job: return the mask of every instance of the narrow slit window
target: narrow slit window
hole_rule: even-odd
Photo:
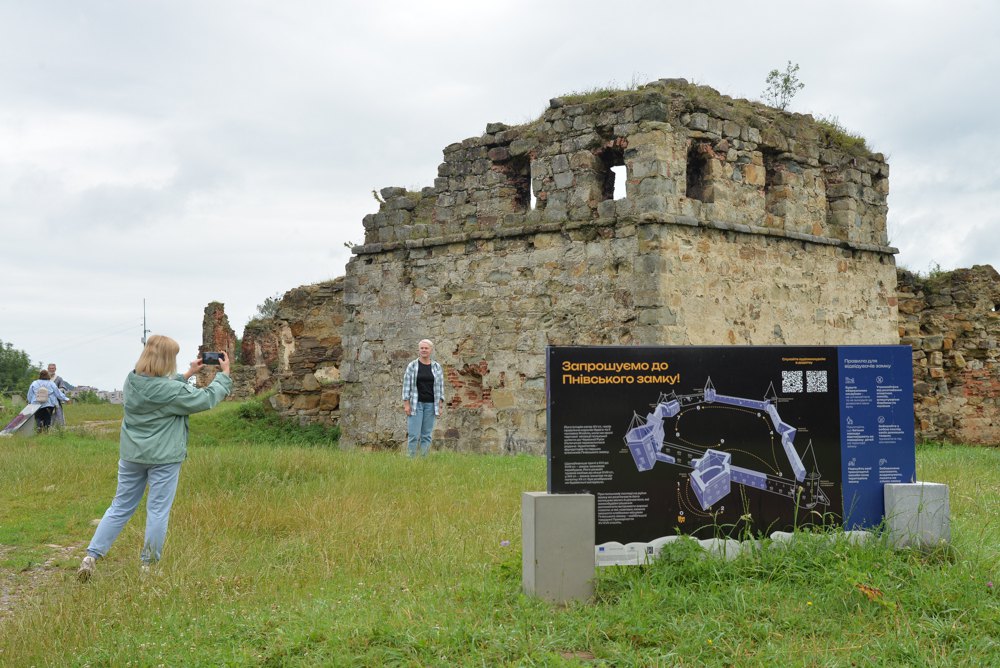
[[[708,203],[714,202],[714,194],[709,175],[711,148],[707,142],[696,142],[691,145],[687,155],[686,197]]]
[[[514,211],[523,212],[533,210],[536,204],[532,184],[530,160],[526,157],[520,157],[504,163],[499,163],[501,172],[506,175],[509,185],[513,189]]]
[[[537,209],[537,198],[535,193],[534,180],[534,172],[529,161],[528,176],[529,206],[529,211]]]
[[[627,168],[623,165],[612,166],[611,169],[613,184],[613,200],[619,200],[624,199],[626,195]]]
[[[617,144],[613,144],[601,151],[598,155],[599,160],[598,165],[604,171],[601,176],[602,200],[618,200],[626,197],[627,168],[624,159],[624,147]]]

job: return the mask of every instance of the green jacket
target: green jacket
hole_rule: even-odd
[[[124,387],[124,415],[120,436],[120,459],[130,462],[155,465],[182,462],[187,455],[188,415],[210,409],[223,400],[230,393],[232,381],[228,375],[218,372],[209,387],[197,388],[187,383],[181,374],[170,377],[155,377],[140,375],[133,371],[127,376]]]

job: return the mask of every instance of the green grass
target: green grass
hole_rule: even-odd
[[[864,137],[845,128],[836,116],[817,116],[815,121],[828,142],[833,145],[839,147],[849,154],[857,156],[863,156],[871,152]]]
[[[879,540],[860,546],[803,537],[787,549],[770,548],[730,562],[708,559],[686,542],[676,543],[655,566],[601,569],[593,602],[556,608],[520,593],[520,492],[545,488],[544,458],[438,454],[416,461],[388,452],[339,451],[320,442],[288,443],[251,408],[229,403],[192,421],[191,455],[184,466],[160,573],[144,580],[137,571],[143,515],[132,519],[91,582],[81,586],[73,577],[79,556],[115,488],[116,439],[74,433],[0,441],[0,547],[8,563],[0,564],[0,582],[26,583],[38,570],[21,570],[59,551],[49,545],[78,545],[73,558],[62,559],[22,595],[14,614],[0,622],[0,666],[218,666],[401,666],[864,665],[987,665],[1000,663],[1000,597],[986,583],[999,581],[1000,450],[927,445],[918,450],[919,478],[950,484],[953,545],[930,554],[891,550]],[[866,596],[856,585],[876,587],[882,595]]]
[[[642,86],[640,75],[633,73],[631,80],[626,84],[619,84],[611,79],[606,85],[593,87],[579,91],[574,91],[558,96],[567,104],[583,104],[618,96],[622,94],[639,90]]]

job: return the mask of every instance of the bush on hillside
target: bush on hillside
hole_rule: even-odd
[[[78,393],[73,397],[73,401],[82,404],[94,404],[109,403],[108,400],[100,397],[93,390],[87,390]]]
[[[272,407],[269,400],[272,394],[266,394],[246,401],[239,405],[235,413],[236,428],[249,440],[261,442],[278,442],[297,445],[311,445],[329,447],[337,445],[340,437],[340,426],[327,426],[315,424],[300,424],[294,420],[283,418]]]

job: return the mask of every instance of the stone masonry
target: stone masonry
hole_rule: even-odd
[[[1000,441],[1000,277],[990,265],[920,276],[896,268],[884,233],[889,170],[881,155],[866,153],[811,117],[787,114],[676,80],[660,80],[635,91],[594,99],[555,98],[540,119],[517,128],[491,122],[483,135],[447,146],[433,186],[414,193],[401,188],[382,188],[380,212],[365,217],[365,245],[356,248],[345,278],[292,290],[280,301],[276,318],[249,322],[242,341],[240,367],[234,370],[238,397],[275,389],[270,405],[301,423],[343,424],[345,446],[397,447],[405,440],[399,390],[401,372],[421,337],[433,338],[447,377],[448,406],[435,434],[437,444],[467,451],[542,453],[545,439],[544,349],[547,344],[907,344],[912,345],[917,439],[993,445]],[[220,303],[206,308],[203,350],[230,350],[236,341]],[[614,181],[625,178],[625,198],[614,199]]]
[[[555,98],[541,118],[521,126],[488,123],[485,134],[447,146],[433,186],[414,193],[401,188],[383,188],[380,210],[364,219],[365,241],[348,264],[343,284],[342,340],[337,342],[342,440],[345,446],[398,447],[405,439],[400,390],[402,371],[422,337],[436,341],[435,357],[446,367],[447,407],[434,432],[438,447],[485,452],[542,453],[545,446],[545,346],[575,344],[885,344],[898,343],[895,250],[887,245],[885,224],[889,169],[882,156],[863,151],[809,116],[789,114],[678,80],[663,80],[601,98]],[[277,399],[287,412],[307,394],[307,374],[282,378]],[[329,415],[301,404],[299,419],[335,419]],[[625,197],[614,199],[614,180],[625,178]]]
[[[902,343],[913,346],[914,370],[914,391],[917,439],[986,445],[1000,445],[1000,297],[1000,276],[993,267],[986,265],[940,273],[923,278],[904,270],[899,270],[899,331]]]
[[[341,333],[344,323],[343,292],[344,278],[339,278],[332,281],[296,288],[286,293],[279,303],[275,318],[250,322],[243,339],[242,368],[253,368],[253,382],[260,388],[275,388],[276,392],[270,399],[271,406],[283,416],[303,424],[338,425],[340,420],[339,406],[342,387],[340,368],[342,354]]]
[[[1000,275],[989,265],[920,277],[902,268],[897,269],[900,342],[913,347],[913,362],[917,441],[943,441],[990,446],[1000,444]],[[242,365],[234,370],[234,398],[245,398],[269,389],[289,368],[288,359],[297,344],[291,328],[299,330],[311,310],[311,324],[320,339],[339,336],[343,313],[343,301],[330,298],[330,284],[317,284],[288,292],[278,311],[285,319],[252,320],[244,330]],[[303,384],[291,373],[289,387],[309,387],[313,389],[281,390],[271,401],[286,416],[303,422],[320,421],[331,426],[339,423],[340,411],[313,412],[309,400],[295,401],[300,395],[322,396],[317,382],[314,386],[302,373]],[[450,373],[450,385],[464,389],[462,375]],[[472,378],[482,377],[482,370],[469,369]],[[336,375],[332,367],[318,377]],[[488,402],[491,398],[491,389],[482,390]],[[206,341],[206,350],[218,346]],[[472,399],[482,400],[474,389]]]

